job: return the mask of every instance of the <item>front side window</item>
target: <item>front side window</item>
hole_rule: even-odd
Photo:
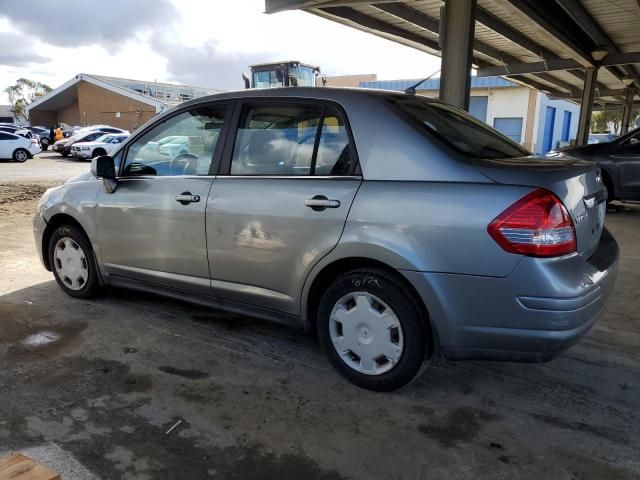
[[[226,110],[225,106],[199,108],[181,113],[164,121],[147,132],[130,145],[127,152],[123,175],[128,176],[140,176],[208,175],[216,146],[222,129]]]
[[[414,122],[448,146],[469,157],[491,159],[514,158],[530,155],[530,153],[520,145],[494,129],[465,112],[449,105],[422,98],[414,95],[388,97],[388,101]]]
[[[355,164],[355,153],[350,143],[345,121],[336,108],[313,105],[286,104],[282,105],[266,104],[244,107],[236,137],[230,171],[231,175],[350,175]]]

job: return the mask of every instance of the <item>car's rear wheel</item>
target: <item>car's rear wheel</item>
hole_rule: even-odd
[[[98,272],[94,261],[93,250],[89,241],[81,230],[73,225],[63,225],[56,228],[50,238],[48,255],[50,264],[57,282],[68,295],[79,298],[92,298],[99,290]]]
[[[49,146],[49,141],[45,139],[41,139],[40,146],[41,144],[41,148],[43,151],[47,151]]]
[[[29,153],[26,149],[20,148],[14,151],[12,156],[15,161],[22,163],[26,161],[29,157]]]
[[[414,296],[401,280],[381,269],[357,269],[341,275],[327,289],[320,302],[317,316],[318,336],[330,361],[340,374],[360,387],[378,391],[391,391],[408,384],[418,375],[429,353],[428,321]]]

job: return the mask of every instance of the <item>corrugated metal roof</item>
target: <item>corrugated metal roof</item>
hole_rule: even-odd
[[[475,30],[474,64],[485,67],[538,62],[550,59],[572,59],[580,66],[598,65],[591,56],[593,51],[604,46],[610,53],[623,52],[640,52],[640,5],[638,0],[558,0],[546,2],[538,0],[478,0]],[[285,9],[297,8],[435,55],[441,54],[437,41],[439,32],[438,24],[443,0],[389,0],[385,2],[372,1],[300,0],[265,0],[266,10],[270,12]],[[570,70],[555,70],[507,76],[516,83],[523,83],[560,96],[578,95],[583,87],[584,73],[580,67]],[[612,66],[602,67],[598,75],[598,89],[621,91],[627,86],[623,77],[631,74],[636,85],[640,90],[640,64],[624,67]],[[598,40],[598,32],[594,33],[590,18],[611,40],[611,44]],[[619,92],[614,101],[622,101],[623,97]],[[607,102],[610,98],[596,94]]]
[[[372,88],[399,91],[403,91],[409,87],[414,85],[420,81],[420,79],[403,79],[400,80],[363,81],[358,84],[362,88]],[[471,77],[471,88],[489,88],[520,87],[520,85],[500,77]],[[421,83],[416,90],[439,90],[440,82],[440,78],[434,78]]]

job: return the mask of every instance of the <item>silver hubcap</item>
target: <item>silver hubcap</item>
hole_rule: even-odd
[[[72,239],[68,237],[64,237],[57,242],[54,251],[54,262],[56,270],[61,281],[71,290],[79,290],[83,288],[87,282],[89,273],[88,268],[88,263],[84,252],[80,245]]]
[[[374,295],[367,292],[352,292],[339,299],[331,312],[330,323],[330,334],[333,345],[342,360],[351,368],[361,373],[369,375],[381,375],[392,369],[400,360],[404,346],[402,329],[399,320],[391,308]]]
[[[27,160],[27,154],[23,151],[19,151],[15,153],[16,159],[17,160],[21,162]]]

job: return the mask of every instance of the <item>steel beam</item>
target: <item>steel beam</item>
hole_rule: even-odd
[[[576,61],[572,59],[557,59],[553,60],[547,60],[538,62],[518,63],[508,64],[500,66],[494,66],[477,70],[477,75],[482,77],[489,76],[494,76],[518,74],[530,74],[554,71],[562,71],[572,69],[581,68],[581,65]]]
[[[586,69],[584,86],[579,118],[577,138],[576,143],[579,145],[587,145],[589,136],[591,116],[593,106],[595,90],[597,79],[598,67],[590,67]]]
[[[475,28],[475,20],[474,16],[476,5],[476,0],[458,0],[454,2],[446,2],[441,12],[442,31],[440,39],[442,47],[441,74],[439,96],[440,100],[465,110],[469,110],[471,70],[473,53],[473,44]]]
[[[627,89],[604,89],[596,88],[594,95],[594,98],[613,97],[617,97],[626,96],[627,92]],[[561,93],[557,95],[553,95],[554,100],[555,99],[580,100],[582,97],[582,95],[578,95],[566,94]]]
[[[327,7],[318,9],[333,16],[341,18],[357,24],[363,27],[379,31],[394,37],[401,38],[419,44],[423,45],[435,51],[441,50],[438,42],[412,33],[400,28],[360,12],[350,7]]]
[[[628,88],[626,94],[623,113],[622,121],[621,130],[620,134],[623,135],[628,132],[631,118],[631,114],[634,106],[635,89],[631,88]]]

